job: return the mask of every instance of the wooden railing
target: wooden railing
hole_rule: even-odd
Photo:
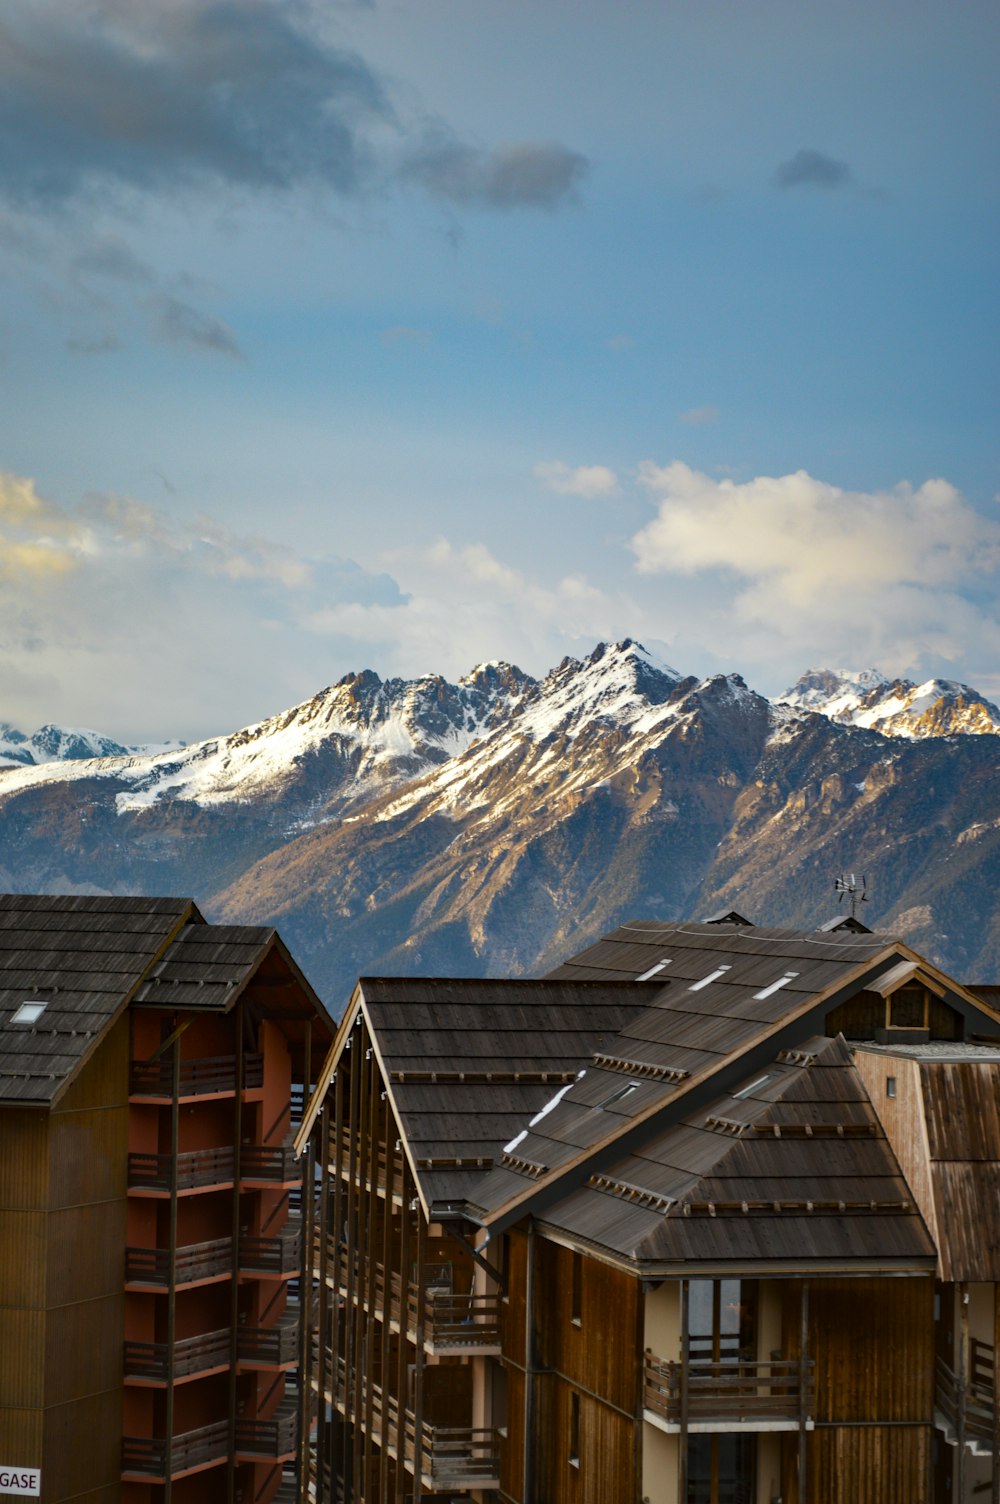
[[[182,1097],[236,1092],[237,1060],[234,1055],[181,1060],[179,1070],[179,1090]],[[168,1055],[149,1061],[133,1060],[130,1064],[129,1090],[130,1096],[172,1098],[174,1084],[173,1061]],[[254,1053],[243,1057],[244,1089],[256,1089],[263,1085],[263,1055]]]
[[[126,1341],[124,1345],[124,1370],[127,1377],[162,1380],[200,1373],[228,1366],[230,1354],[230,1334],[227,1328],[174,1342],[172,1361],[169,1344]]]
[[[940,1355],[936,1358],[935,1406],[955,1433],[955,1439],[959,1445],[974,1441],[986,1443],[992,1447],[996,1435],[995,1394],[993,1379],[993,1346],[973,1338],[969,1345],[969,1372],[963,1385],[958,1374]]]
[[[437,1347],[475,1348],[500,1346],[500,1300],[496,1294],[457,1294],[442,1290],[426,1289],[423,1297],[424,1339]],[[404,1283],[399,1273],[390,1271],[387,1292],[385,1268],[380,1262],[370,1263],[355,1251],[349,1264],[346,1247],[332,1234],[327,1235],[327,1276],[346,1297],[360,1288],[366,1300],[368,1296],[368,1280],[372,1279],[376,1311],[402,1325],[401,1314],[405,1298],[406,1329],[411,1335],[416,1331],[421,1300],[419,1288],[415,1282],[407,1282],[404,1295]],[[317,1231],[313,1246],[315,1270],[318,1275],[318,1258],[321,1234]]]
[[[229,1449],[228,1421],[220,1421],[174,1437],[170,1446],[170,1476],[212,1463],[226,1461]],[[124,1436],[122,1443],[122,1473],[137,1474],[153,1480],[166,1478],[168,1446],[166,1439],[132,1437]]]
[[[233,1247],[231,1238],[223,1238],[178,1248],[176,1255],[176,1282],[179,1286],[233,1272]],[[168,1249],[126,1247],[125,1282],[167,1289],[170,1282],[170,1254]]]
[[[234,1177],[234,1152],[231,1146],[181,1152],[175,1156],[163,1154],[128,1153],[128,1184],[130,1188],[154,1190],[168,1192],[176,1185],[178,1191],[230,1184]]]
[[[235,1430],[235,1452],[241,1456],[250,1456],[267,1459],[278,1459],[295,1454],[297,1438],[297,1417],[294,1409],[282,1406],[273,1416],[265,1420],[237,1418]]]
[[[290,1142],[276,1146],[258,1145],[241,1145],[240,1164],[241,1180],[274,1183],[294,1182],[301,1185],[301,1168]]]
[[[780,1420],[804,1422],[813,1409],[814,1360],[776,1358],[762,1363],[733,1357],[715,1361],[697,1358],[686,1363],[663,1361],[647,1349],[645,1363],[644,1407],[671,1424],[679,1424],[685,1416],[688,1422],[714,1420],[749,1423]]]
[[[392,1147],[380,1142],[376,1145],[375,1160],[376,1187],[397,1196],[402,1194],[404,1160],[401,1148],[396,1148],[394,1140]],[[351,1130],[346,1126],[341,1129],[339,1163],[330,1163],[329,1170],[332,1175],[342,1174],[360,1183],[363,1172],[365,1184],[370,1180],[370,1154],[366,1149],[362,1157],[362,1165],[351,1164]],[[334,1143],[332,1151],[336,1154],[337,1147]]]
[[[300,1224],[298,1218],[289,1218],[282,1231],[277,1236],[261,1236],[241,1235],[239,1242],[239,1268],[241,1272],[275,1275],[294,1274],[299,1271],[301,1254]]]
[[[436,1426],[425,1421],[421,1427],[420,1466],[422,1474],[429,1478],[435,1490],[466,1486],[484,1488],[496,1485],[499,1471],[498,1439],[495,1431],[489,1428]],[[334,1365],[331,1350],[326,1348],[326,1371],[329,1376],[335,1369],[336,1383],[330,1388],[333,1405],[347,1415],[353,1415],[353,1402],[360,1392],[359,1423],[364,1423],[370,1407],[371,1417],[370,1438],[385,1449],[396,1453],[405,1464],[412,1464],[416,1451],[416,1422],[414,1412],[400,1407],[396,1396],[384,1394],[382,1387],[367,1376],[347,1369],[344,1358],[338,1357]]]
[[[298,1354],[299,1328],[294,1317],[269,1328],[239,1327],[237,1337],[237,1353],[240,1361],[265,1367],[276,1367],[296,1361]]]

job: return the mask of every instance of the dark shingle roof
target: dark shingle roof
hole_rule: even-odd
[[[151,1006],[217,1011],[226,1007],[257,966],[267,948],[275,940],[275,931],[269,928],[212,925],[194,923],[185,926],[162,959],[156,963],[136,994],[136,1001]]]
[[[483,1171],[472,1162],[481,1160],[488,1169],[506,1142],[591,1060],[593,1051],[639,1013],[650,992],[644,985],[613,983],[568,984],[544,981],[362,979],[359,988],[387,1075],[392,1099],[414,1163],[418,1183],[428,1204],[459,1200]]]
[[[184,921],[198,914],[190,899],[79,896],[0,895],[0,1103],[40,1105],[49,1104],[80,1064],[100,1035],[119,1013],[143,977]],[[10,1020],[27,1000],[46,1002],[45,1010],[33,1025],[13,1024]]]
[[[779,1056],[764,1070],[603,1170],[542,1215],[543,1223],[648,1268],[695,1261],[777,1262],[877,1260],[908,1265],[934,1263],[934,1247],[843,1040],[814,1038],[791,1055]]]

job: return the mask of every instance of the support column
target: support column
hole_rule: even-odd
[[[231,1224],[233,1270],[230,1287],[230,1362],[228,1404],[228,1458],[226,1472],[226,1504],[235,1504],[235,1432],[237,1403],[239,1304],[238,1255],[240,1227],[240,1192],[243,1098],[245,1075],[244,1044],[243,1036],[244,1022],[243,1001],[239,1000],[236,1005],[232,1024],[235,1050],[235,1093],[232,1133],[233,1137],[234,1181],[232,1197]]]
[[[958,1287],[960,1326],[957,1383],[958,1388],[957,1425],[957,1467],[958,1499],[964,1504],[966,1499],[966,1431],[967,1393],[969,1370],[969,1330],[968,1287],[963,1281]]]
[[[680,1363],[680,1432],[678,1438],[678,1498],[681,1504],[686,1504],[688,1488],[688,1385],[690,1356],[689,1352],[690,1300],[689,1280],[685,1277],[681,1280]]]
[[[180,1085],[180,1039],[175,1037],[172,1048],[171,1125],[171,1156],[169,1222],[169,1277],[167,1307],[167,1384],[165,1400],[165,1471],[164,1504],[170,1504],[172,1493],[173,1430],[174,1426],[174,1366],[175,1356],[178,1204],[179,1107]]]
[[[798,1486],[799,1504],[806,1504],[807,1468],[807,1392],[805,1378],[808,1347],[809,1291],[809,1282],[803,1278],[802,1285],[800,1319],[800,1390],[798,1452]]]

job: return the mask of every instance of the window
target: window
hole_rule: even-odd
[[[897,1078],[894,1076],[887,1076],[886,1081],[886,1096],[891,1099],[895,1099],[897,1094]]]
[[[582,1272],[583,1258],[579,1252],[572,1252],[571,1288],[571,1322],[578,1327],[582,1325]]]
[[[732,968],[730,964],[724,964],[716,968],[712,973],[690,985],[688,991],[698,991],[724,976]]]
[[[507,1437],[507,1373],[502,1363],[496,1360],[491,1360],[490,1367],[492,1386],[492,1412],[493,1426],[502,1436]]]
[[[909,984],[900,988],[887,999],[887,1011],[886,1028],[924,1029],[928,1027],[928,994],[925,988],[916,984]]]
[[[593,1110],[602,1110],[623,1100],[638,1090],[639,1082],[630,1082],[625,1085],[616,1089],[613,1093],[596,1105]]]
[[[571,1466],[579,1467],[580,1463],[580,1396],[574,1392],[571,1396],[569,1462]]]
[[[47,1001],[30,1000],[22,1002],[10,1021],[14,1024],[34,1025],[44,1012],[47,1006]]]

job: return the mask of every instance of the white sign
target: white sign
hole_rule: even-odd
[[[0,1465],[0,1494],[27,1495],[37,1497],[41,1495],[41,1469]]]

